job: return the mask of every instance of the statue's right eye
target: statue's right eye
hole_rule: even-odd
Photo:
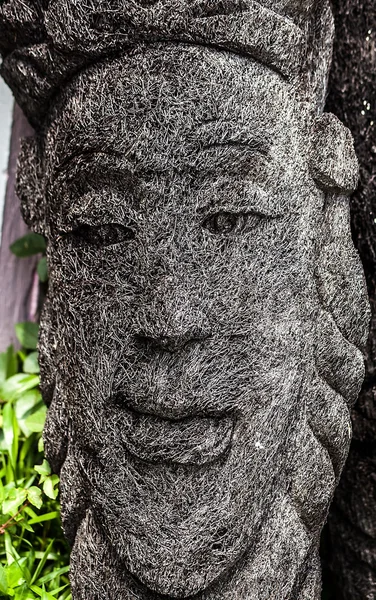
[[[211,215],[204,220],[203,227],[214,234],[223,235],[227,235],[233,233],[241,233],[244,229],[247,223],[247,219],[248,215],[244,213],[237,213],[221,211]]]
[[[103,224],[98,226],[94,226],[83,224],[69,232],[61,234],[64,237],[68,237],[77,243],[83,243],[99,247],[106,247],[125,242],[129,242],[135,238],[135,227],[125,225],[117,223],[110,223],[108,224]]]

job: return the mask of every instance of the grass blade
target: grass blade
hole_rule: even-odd
[[[45,550],[45,551],[42,558],[39,563],[37,568],[32,578],[31,583],[32,584],[38,579],[45,565],[48,558],[48,556],[53,545],[55,540],[53,538]]]

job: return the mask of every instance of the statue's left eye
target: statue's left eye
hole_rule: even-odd
[[[116,223],[110,223],[97,226],[92,226],[85,224],[79,226],[67,234],[62,235],[72,237],[78,243],[83,242],[95,246],[109,246],[133,240],[135,237],[135,228]]]
[[[246,226],[248,214],[244,213],[234,213],[221,211],[206,218],[203,223],[203,227],[215,234],[224,235],[232,233],[240,233]]]

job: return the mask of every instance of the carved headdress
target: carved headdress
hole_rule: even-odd
[[[327,70],[331,55],[328,32],[332,30],[332,19],[328,0],[86,0],[5,0],[0,7],[0,51],[3,57],[1,74],[13,91],[16,99],[33,125],[37,126],[42,122],[54,96],[70,79],[75,73],[92,63],[126,51],[134,45],[164,42],[206,45],[244,55],[263,63],[280,73],[282,77],[295,81],[302,91],[313,88],[317,103],[322,107],[324,92],[322,84],[323,75]]]

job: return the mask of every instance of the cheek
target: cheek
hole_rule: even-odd
[[[210,240],[205,249],[201,251],[200,262],[202,276],[196,284],[202,295],[203,301],[206,300],[223,327],[227,325],[242,327],[245,334],[249,323],[259,324],[260,320],[275,322],[278,316],[282,319],[288,314],[291,318],[291,308],[295,305],[302,287],[299,283],[303,279],[307,280],[306,266],[300,251],[300,245],[296,243],[296,231],[292,228],[287,231],[282,223],[272,223],[256,231],[248,234],[223,240]]]

